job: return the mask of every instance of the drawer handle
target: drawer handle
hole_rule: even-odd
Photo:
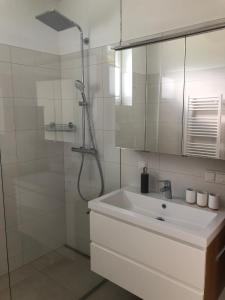
[[[219,261],[221,257],[222,257],[225,252],[225,245],[220,252],[218,254],[216,258],[216,261]]]

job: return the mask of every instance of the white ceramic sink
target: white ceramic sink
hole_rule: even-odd
[[[213,212],[208,209],[199,208],[195,206],[191,206],[187,204],[182,200],[167,200],[161,199],[159,194],[147,194],[146,196],[131,190],[121,189],[96,199],[89,202],[89,208],[95,211],[133,224],[171,237],[175,239],[181,240],[202,248],[206,248],[216,235],[220,229],[225,218],[225,214],[224,211]]]

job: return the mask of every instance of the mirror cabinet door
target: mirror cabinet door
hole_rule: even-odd
[[[116,98],[116,145],[121,147],[161,153],[192,156],[225,159],[225,102],[224,98],[225,92],[225,29],[218,30],[182,38],[151,44],[145,46],[118,51],[116,53],[117,68],[115,74],[115,86],[120,97]]]
[[[120,90],[121,97],[116,98],[116,146],[139,150],[145,150],[145,112],[146,90],[146,46],[129,49],[116,52],[116,63],[117,67],[115,75],[115,83],[116,89]]]
[[[185,48],[185,39],[183,38],[147,45],[147,88],[146,111],[146,151],[181,155],[182,153],[183,104],[184,72]]]
[[[224,29],[188,37],[186,40],[186,63],[185,96],[185,105],[184,150],[184,155],[207,157],[225,159],[225,108],[224,98],[225,92],[225,30]]]

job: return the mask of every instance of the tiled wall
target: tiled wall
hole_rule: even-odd
[[[206,182],[204,177],[207,170],[216,170],[225,172],[225,161],[220,160],[208,159],[194,158],[171,155],[149,153],[145,152],[138,152],[130,150],[122,150],[121,162],[122,176],[122,186],[132,185],[138,187],[140,184],[140,173],[141,171],[138,167],[138,162],[143,161],[149,166],[150,172],[150,183],[151,191],[159,192],[158,181],[160,179],[167,179],[172,181],[173,196],[185,198],[185,189],[190,187],[195,189],[216,193],[220,196],[223,205],[225,205],[225,189],[224,185],[211,183]]]
[[[64,136],[65,145],[64,150],[65,178],[66,202],[67,243],[71,246],[85,253],[89,253],[89,217],[87,213],[87,203],[80,199],[78,194],[76,185],[81,159],[80,154],[71,152],[71,145],[81,146],[81,109],[78,104],[81,95],[75,89],[73,80],[80,79],[81,75],[80,62],[80,53],[73,53],[67,55],[61,56],[62,86],[62,101],[63,121],[67,122],[74,120],[77,129],[75,133],[70,133]],[[106,47],[90,49],[88,57],[85,52],[86,80],[86,84],[89,89],[89,96],[90,106],[93,116],[94,130],[104,175],[105,183],[105,192],[109,192],[120,187],[120,153],[119,149],[114,147],[115,142],[114,129],[115,131],[114,109],[114,80],[115,64],[113,51]],[[81,180],[81,189],[85,197],[89,199],[95,198],[100,190],[100,178],[95,159],[86,155],[83,174]]]
[[[63,142],[57,142],[55,137],[45,131],[45,123],[56,120],[61,111],[61,89],[60,56],[3,45],[0,45],[0,143],[2,159],[3,182],[6,213],[6,227],[8,242],[10,269],[14,269],[57,247],[61,246],[65,241],[64,187],[63,148]],[[1,217],[1,236],[4,236],[4,225]]]

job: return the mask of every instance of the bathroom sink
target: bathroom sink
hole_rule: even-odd
[[[104,203],[123,209],[136,213],[141,215],[181,226],[185,228],[202,229],[207,227],[208,225],[217,215],[216,213],[202,210],[175,203],[171,201],[167,203],[163,200],[157,198],[157,195],[149,196],[148,197],[140,195],[127,191],[122,191],[102,201]]]
[[[216,212],[212,211],[206,208],[200,208],[196,206],[190,206],[183,200],[175,199],[169,200],[161,198],[161,195],[152,193],[145,195],[135,192],[131,189],[120,189],[89,202],[89,208],[96,212],[104,214],[123,221],[131,223],[137,226],[169,236],[175,239],[181,240],[199,247],[207,247],[221,228],[225,218],[225,214],[223,210]]]

